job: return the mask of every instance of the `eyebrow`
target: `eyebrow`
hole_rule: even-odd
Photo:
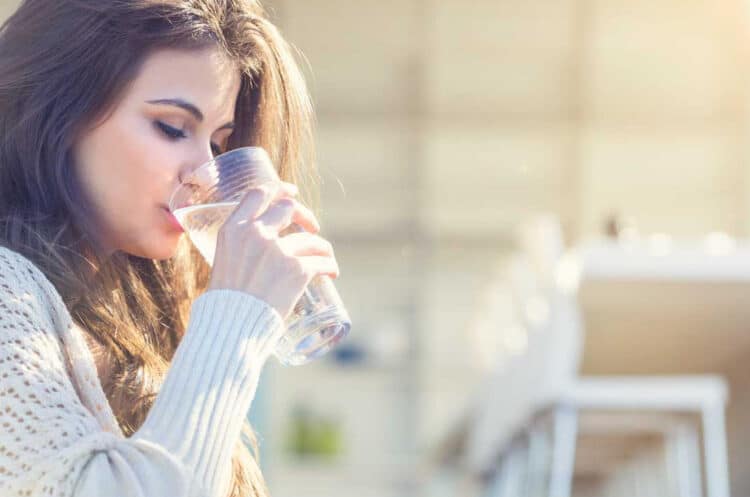
[[[198,121],[204,121],[204,114],[193,104],[185,100],[177,98],[171,98],[169,99],[159,99],[146,101],[150,104],[165,105],[169,105],[177,107],[187,111],[193,115]],[[229,122],[218,128],[219,130],[226,129],[230,129],[234,128],[234,122]]]

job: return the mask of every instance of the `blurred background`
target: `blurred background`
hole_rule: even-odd
[[[750,234],[750,4],[744,0],[383,0],[267,0],[265,4],[286,37],[301,51],[318,118],[318,159],[323,180],[321,220],[343,270],[337,285],[355,323],[350,337],[324,359],[299,369],[269,365],[250,417],[261,438],[262,466],[274,497],[539,495],[562,496],[750,496]],[[5,16],[18,3],[2,1]]]

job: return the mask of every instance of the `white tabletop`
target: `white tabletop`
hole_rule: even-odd
[[[688,241],[674,241],[664,236],[655,236],[640,241],[622,242],[611,240],[596,240],[583,243],[573,251],[582,279],[647,280],[658,280],[694,282],[750,282],[750,240],[735,241],[723,236],[715,235],[704,240]]]

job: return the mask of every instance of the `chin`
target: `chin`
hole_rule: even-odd
[[[130,250],[124,250],[129,254],[145,258],[157,260],[164,260],[172,258],[176,254],[179,243],[184,234],[180,233],[170,234],[170,235],[152,239],[147,243],[142,244],[138,247],[134,247]]]

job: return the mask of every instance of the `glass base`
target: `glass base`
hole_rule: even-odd
[[[283,365],[302,365],[320,357],[326,353],[348,335],[351,327],[351,321],[347,315],[340,313],[340,308],[330,307],[324,311],[301,317],[288,325],[287,331],[279,341],[274,351],[277,358]]]

